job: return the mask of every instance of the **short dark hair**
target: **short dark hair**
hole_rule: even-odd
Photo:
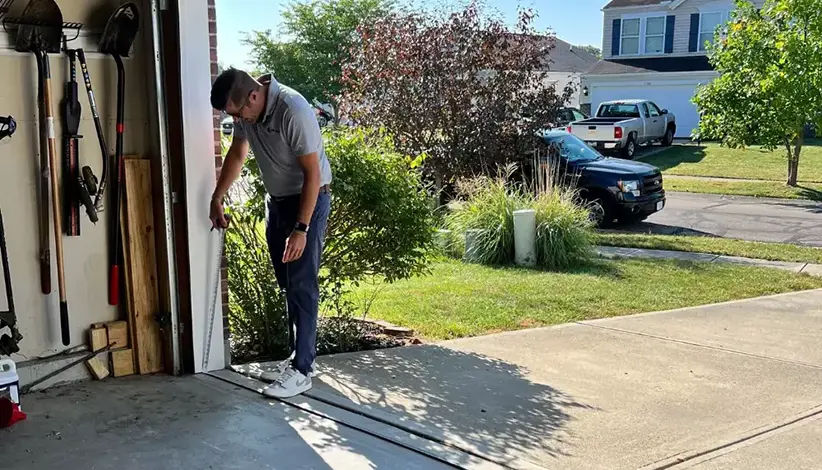
[[[213,83],[211,93],[210,99],[212,107],[221,111],[225,110],[229,101],[235,105],[240,106],[244,105],[249,94],[259,88],[259,83],[245,71],[239,70],[231,67],[220,74]]]

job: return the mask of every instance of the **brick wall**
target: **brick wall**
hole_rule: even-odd
[[[216,11],[215,0],[208,0],[209,12],[209,39],[212,81],[217,78],[218,70],[217,37]],[[228,301],[227,264],[225,256],[223,256],[221,267],[222,285],[221,284],[223,321],[224,328],[223,333],[224,339],[227,343],[229,339],[228,312]],[[222,165],[221,141],[222,137],[220,126],[220,113],[215,110],[213,113],[213,127],[215,147],[214,148],[215,170],[215,176],[218,176]],[[230,350],[226,346],[226,353],[228,354]],[[230,359],[227,355],[226,359],[227,363]]]

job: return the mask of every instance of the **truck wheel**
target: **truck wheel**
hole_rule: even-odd
[[[598,228],[604,228],[612,225],[615,218],[613,204],[606,199],[596,196],[588,196],[584,198],[586,203],[585,207],[589,210],[589,219],[594,226]]]
[[[673,128],[669,127],[666,132],[664,136],[662,141],[662,145],[667,147],[668,146],[672,145],[674,137],[674,132]]]
[[[632,133],[628,138],[625,146],[622,151],[623,158],[631,160],[633,159],[636,151],[636,141]]]

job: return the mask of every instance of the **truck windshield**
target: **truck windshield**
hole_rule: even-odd
[[[567,134],[559,136],[551,136],[545,138],[545,142],[548,147],[548,154],[552,157],[562,157],[570,162],[591,161],[601,158],[601,155],[589,146],[582,140],[571,134]]]
[[[630,118],[636,118],[640,117],[639,108],[634,104],[604,104],[599,108],[598,117],[607,117]]]

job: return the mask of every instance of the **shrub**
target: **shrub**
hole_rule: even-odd
[[[430,201],[417,170],[420,160],[411,160],[395,151],[390,139],[385,136],[360,130],[329,130],[325,135],[326,150],[334,175],[332,186],[332,209],[328,224],[321,276],[321,312],[326,318],[321,320],[318,335],[318,351],[324,353],[349,351],[369,347],[384,347],[392,344],[374,335],[367,325],[353,319],[367,313],[370,303],[355,304],[347,294],[349,287],[365,279],[392,281],[425,271],[434,240]],[[283,297],[277,284],[264,236],[265,194],[254,158],[249,158],[243,170],[242,180],[232,189],[229,205],[232,221],[227,238],[229,298],[229,324],[231,329],[233,354],[241,360],[252,356],[283,357],[288,353],[287,323]]]
[[[550,176],[541,180],[539,196],[521,184],[510,181],[515,169],[509,166],[495,178],[480,177],[459,181],[460,199],[451,204],[451,211],[446,217],[446,228],[451,230],[451,243],[456,253],[465,253],[465,235],[468,230],[476,230],[475,251],[465,255],[466,259],[486,264],[511,264],[514,259],[514,242],[513,211],[531,208],[536,211],[536,230],[537,264],[542,268],[555,270],[569,268],[586,260],[591,256],[593,245],[593,229],[587,208],[578,204],[575,190],[562,186],[562,179]]]
[[[514,241],[513,212],[527,205],[523,192],[507,182],[513,172],[514,166],[508,166],[494,178],[485,176],[460,180],[457,185],[458,201],[451,204],[452,210],[445,218],[446,229],[451,230],[452,246],[459,247],[455,250],[460,253],[466,253],[466,258],[483,264],[506,264],[512,261],[514,256]],[[465,239],[467,231],[475,231],[475,237],[471,254],[466,252]]]
[[[590,220],[588,210],[576,203],[573,192],[567,191],[553,191],[542,194],[533,200],[531,207],[536,211],[537,230],[536,234],[537,264],[545,269],[558,270],[569,268],[589,259],[591,255],[594,243],[593,225]]]
[[[369,277],[383,278],[389,282],[421,273],[427,265],[427,256],[434,243],[433,215],[429,196],[418,171],[423,158],[412,159],[397,152],[390,138],[380,133],[347,128],[341,128],[327,132],[326,151],[334,174],[333,192],[334,198],[323,262],[329,276],[339,281],[356,281]]]

